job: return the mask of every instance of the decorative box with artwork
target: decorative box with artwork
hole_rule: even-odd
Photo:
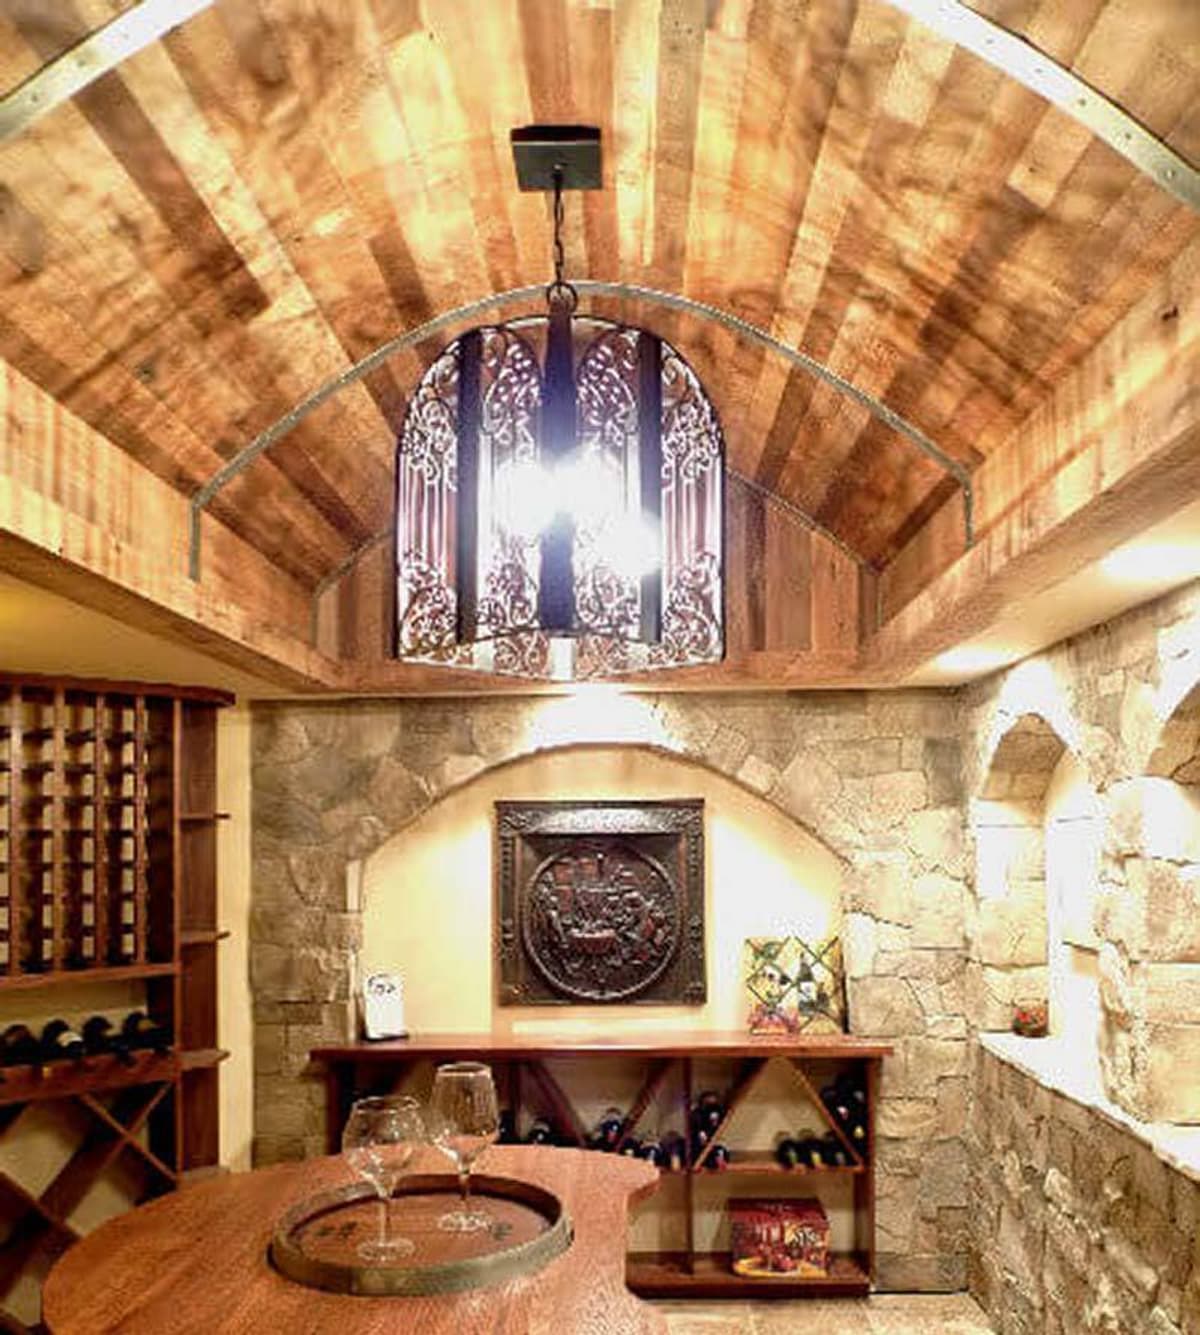
[[[705,1001],[703,800],[496,803],[498,850],[498,971],[500,1004],[701,1003]]]
[[[736,1198],[729,1201],[732,1269],[739,1275],[756,1278],[803,1277],[820,1277],[828,1274],[829,1224],[823,1205],[815,1198],[782,1200]]]
[[[845,983],[840,939],[835,936],[812,944],[794,936],[746,939],[744,950],[744,976],[749,1007],[748,1026],[753,1034],[840,1033],[846,1029]]]

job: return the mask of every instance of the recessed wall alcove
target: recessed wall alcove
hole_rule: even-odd
[[[589,747],[558,750],[520,759],[480,777],[447,795],[349,872],[360,875],[362,938],[357,970],[398,969],[405,978],[407,1022],[420,1031],[549,1031],[594,1028],[610,1033],[637,1026],[738,1030],[747,1019],[740,974],[742,941],[748,936],[795,933],[814,941],[841,932],[842,862],[826,846],[759,796],[699,766],[637,747]],[[695,795],[705,800],[705,873],[708,1000],[701,1006],[638,1006],[497,1007],[492,945],[494,925],[493,805],[497,800],[664,799]]]

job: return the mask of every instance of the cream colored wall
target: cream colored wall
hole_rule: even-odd
[[[762,800],[711,772],[643,750],[590,747],[534,757],[488,774],[447,797],[373,855],[363,868],[364,924],[363,970],[398,969],[405,977],[406,1021],[412,1030],[467,1032],[491,1029],[527,1033],[676,1028],[743,1029],[747,1017],[741,989],[742,942],[748,936],[795,933],[814,940],[840,931],[840,862],[827,848]],[[492,974],[493,862],[493,803],[498,800],[677,798],[687,796],[705,799],[707,1004],[700,1006],[655,1006],[494,1008],[495,982]]]
[[[1050,981],[1050,1016],[1052,1033],[1065,1036],[1078,1062],[1099,1077],[1098,1036],[1100,1017],[1097,964],[1099,944],[1092,921],[1099,888],[1102,821],[1096,795],[1079,760],[1068,750],[1057,765],[1045,798],[1045,851]]]
[[[361,870],[364,904],[362,970],[397,969],[405,976],[406,1022],[412,1031],[622,1034],[644,1028],[744,1030],[746,1017],[741,975],[743,940],[748,936],[796,933],[813,940],[841,931],[841,863],[828,849],[764,801],[709,771],[644,750],[607,746],[538,755],[482,777],[443,800],[373,855]],[[493,803],[498,800],[525,800],[702,797],[705,802],[707,1004],[701,1006],[495,1007],[491,933],[493,914]],[[778,1133],[807,1127],[817,1134],[824,1126],[781,1063],[772,1063],[765,1079],[733,1119],[727,1138],[731,1148],[771,1148]],[[608,1057],[581,1065],[567,1061],[548,1064],[586,1126],[596,1123],[607,1104],[630,1106],[645,1072],[637,1063]],[[676,1183],[670,1182],[632,1221],[632,1250],[671,1250],[684,1246],[684,1217]],[[744,1180],[712,1173],[698,1181],[697,1244],[701,1249],[728,1248],[726,1200]],[[639,1124],[640,1135],[682,1130],[682,1090],[665,1084]],[[853,1246],[852,1201],[837,1185],[823,1193],[835,1246]],[[728,1067],[696,1071],[697,1088],[725,1088]],[[429,1071],[420,1071],[411,1086],[422,1098],[427,1092]]]
[[[253,1127],[253,1056],[252,1005],[249,980],[248,943],[251,891],[250,851],[251,759],[251,712],[244,704],[218,713],[218,751],[217,806],[231,817],[218,826],[218,924],[231,934],[219,947],[219,975],[218,1044],[231,1053],[220,1069],[221,1110],[220,1162],[236,1170],[250,1168]]]

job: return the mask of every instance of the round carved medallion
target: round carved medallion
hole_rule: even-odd
[[[652,859],[625,845],[590,846],[576,842],[569,851],[554,854],[540,863],[530,879],[522,930],[527,954],[549,985],[565,996],[580,1001],[609,1002],[632,998],[655,982],[666,969],[678,945],[681,928],[680,908],[666,872]]]

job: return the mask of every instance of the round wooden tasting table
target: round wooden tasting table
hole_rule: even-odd
[[[658,1171],[635,1159],[568,1149],[498,1146],[488,1151],[479,1166],[484,1174],[520,1178],[557,1194],[573,1221],[576,1237],[567,1251],[535,1274],[497,1286],[442,1296],[370,1298],[321,1292],[290,1281],[272,1269],[266,1252],[276,1224],[286,1209],[321,1190],[347,1185],[352,1179],[344,1162],[335,1157],[232,1175],[187,1188],[111,1220],[84,1238],[54,1267],[43,1289],[43,1317],[52,1335],[99,1335],[120,1331],[130,1335],[243,1335],[573,1335],[663,1335],[666,1319],[628,1291],[624,1281],[628,1208],[657,1189]],[[433,1151],[413,1167],[445,1172],[447,1164]]]

